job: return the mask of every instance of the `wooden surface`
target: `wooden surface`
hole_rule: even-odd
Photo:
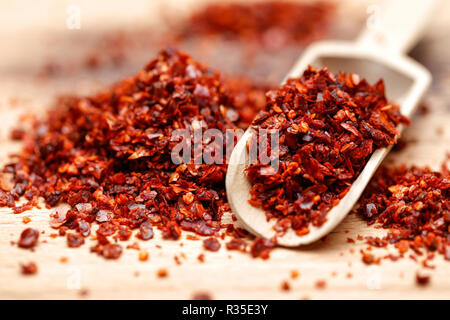
[[[394,262],[384,260],[380,266],[368,266],[362,263],[359,249],[364,247],[358,241],[354,244],[346,242],[348,237],[356,239],[357,234],[366,235],[384,232],[368,227],[352,214],[328,236],[328,242],[320,242],[298,249],[276,248],[267,261],[253,259],[248,255],[228,251],[223,248],[218,252],[204,252],[201,241],[183,240],[176,242],[159,240],[159,235],[149,242],[140,242],[141,248],[147,248],[151,256],[147,262],[139,262],[137,250],[125,250],[120,260],[107,261],[89,252],[90,240],[81,248],[71,249],[66,246],[65,238],[52,239],[48,236],[56,231],[49,228],[48,210],[35,210],[15,215],[7,208],[0,208],[0,299],[7,299],[166,299],[170,298],[189,299],[197,292],[206,292],[216,299],[298,299],[302,298],[321,299],[450,299],[450,265],[439,256],[434,261],[435,269],[422,269],[420,265],[407,258]],[[78,57],[79,52],[67,49],[78,36],[66,31],[58,32],[58,28],[65,28],[63,18],[67,1],[39,2],[39,8],[30,8],[32,1],[0,1],[7,10],[0,11],[0,20],[7,26],[0,29],[4,49],[0,61],[0,136],[0,161],[5,164],[9,154],[20,150],[20,144],[9,141],[8,133],[22,114],[40,114],[56,95],[63,92],[89,93],[116,80],[125,74],[132,74],[135,67],[143,65],[154,53],[140,54],[146,59],[118,69],[107,68],[94,72],[76,72],[70,70],[57,77],[44,79],[35,76],[47,59],[58,56],[70,61],[71,56]],[[404,151],[389,155],[385,163],[404,162],[437,168],[450,150],[450,95],[447,89],[450,85],[449,26],[450,1],[442,1],[443,8],[437,13],[422,42],[413,52],[414,57],[431,69],[435,81],[426,99],[430,112],[414,115],[412,126],[405,131],[405,139],[412,141]],[[41,230],[40,243],[33,252],[11,245],[10,241],[17,241],[20,233],[26,226]],[[132,21],[136,24],[143,23],[148,7],[144,1],[136,1],[134,9],[123,15],[115,26],[123,26]],[[93,18],[99,11],[86,8],[85,24],[97,28],[121,7],[116,4],[101,13],[97,20]],[[40,269],[37,275],[26,277],[20,274],[20,263],[35,261]],[[415,284],[416,270],[431,275],[431,284],[423,289]],[[169,275],[165,278],[157,278],[159,268],[167,268]],[[290,283],[291,291],[281,291],[281,283],[286,280]],[[327,284],[324,289],[315,288],[317,280],[325,280]],[[297,270],[301,275],[296,279],[290,279],[291,270]],[[205,263],[200,263],[196,257],[201,253],[205,253]],[[31,217],[31,222],[25,226],[21,221],[24,216]],[[182,265],[175,264],[174,255],[179,256]],[[21,3],[27,3],[27,10],[20,10]],[[68,257],[67,263],[60,263],[60,257]],[[77,1],[86,7],[88,1]],[[385,254],[385,248],[374,253]]]

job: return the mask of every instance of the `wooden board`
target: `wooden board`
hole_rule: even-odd
[[[151,256],[147,262],[139,262],[137,250],[126,250],[119,261],[107,261],[89,252],[92,241],[77,249],[67,248],[64,237],[54,239],[48,236],[56,231],[49,227],[48,210],[35,210],[15,215],[7,208],[0,208],[0,299],[191,299],[195,293],[206,292],[216,299],[390,299],[450,299],[450,264],[438,256],[433,262],[436,268],[421,271],[432,276],[431,284],[423,289],[415,284],[415,273],[421,266],[407,258],[396,262],[385,261],[379,266],[368,266],[362,263],[359,251],[365,245],[347,243],[347,237],[355,239],[358,234],[366,235],[384,232],[368,227],[352,214],[328,236],[328,241],[297,249],[276,248],[268,261],[254,259],[247,255],[223,249],[216,253],[203,251],[201,241],[183,240],[177,242],[160,240],[160,235],[148,242],[140,242],[141,248],[147,248]],[[43,79],[35,76],[47,59],[58,56],[71,61],[76,60],[85,48],[80,48],[83,37],[65,29],[64,18],[67,1],[40,1],[38,5],[28,1],[1,1],[0,21],[6,24],[6,28],[1,28],[3,56],[0,62],[0,118],[2,122],[0,129],[0,162],[6,164],[9,154],[20,150],[20,144],[10,142],[8,133],[23,113],[40,114],[60,92],[89,93],[114,81],[126,74],[131,74],[155,54],[148,51],[140,55],[136,62],[117,68],[108,68],[97,71],[77,72],[70,68],[58,76]],[[418,114],[413,118],[413,125],[404,132],[407,139],[416,141],[399,153],[391,154],[386,162],[404,162],[438,168],[450,148],[450,94],[446,91],[450,84],[448,47],[450,42],[449,24],[450,2],[443,0],[442,7],[436,15],[423,41],[412,55],[432,70],[435,82],[426,99],[430,112],[424,115]],[[97,8],[85,1],[70,1],[79,4],[86,14],[81,31],[86,38],[93,29],[97,35],[88,39],[86,46],[92,46],[102,33],[96,30],[108,29],[108,24],[119,11],[122,18],[110,28],[119,28],[131,24],[144,26],[151,8],[147,1],[137,1],[131,10],[122,15],[122,9],[126,2],[117,2],[105,9],[100,6],[107,1],[95,1]],[[41,230],[40,243],[32,253],[11,244],[25,227],[22,221],[23,216],[31,217],[31,222],[25,226]],[[35,261],[40,269],[37,275],[26,277],[20,274],[20,263]],[[356,7],[360,20],[367,2],[350,3],[347,8]],[[167,278],[157,278],[157,271],[161,268],[167,269],[169,274]],[[281,283],[287,279],[292,290],[282,292]],[[323,290],[315,287],[317,280],[325,280],[327,285]],[[290,279],[291,270],[297,270],[301,275],[296,279]],[[205,253],[205,263],[198,262],[197,255]],[[68,257],[67,263],[60,263],[60,257]],[[178,255],[181,265],[175,263],[174,257]],[[182,2],[187,7],[194,2]],[[24,4],[29,10],[21,10]]]

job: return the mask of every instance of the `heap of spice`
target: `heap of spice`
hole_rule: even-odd
[[[249,179],[252,184],[250,204],[265,210],[268,219],[277,218],[275,230],[281,235],[291,227],[299,236],[309,233],[309,224],[320,227],[326,220],[327,213],[345,195],[365,165],[372,153],[378,148],[383,148],[394,144],[398,135],[397,125],[401,123],[408,124],[408,120],[400,114],[398,106],[389,103],[385,96],[385,88],[382,79],[373,85],[355,74],[334,74],[325,68],[321,70],[309,66],[301,77],[290,79],[277,90],[268,92],[266,110],[260,113],[252,123],[255,133],[248,142],[248,149],[252,150],[252,144],[266,145],[267,149],[259,153],[257,161],[249,165],[247,169]],[[262,140],[259,129],[277,130],[279,137],[278,154],[274,155],[280,165],[276,172],[270,164],[264,164],[260,157],[271,154],[270,143]]]
[[[426,267],[426,261],[434,257],[433,252],[441,253],[446,260],[450,260],[450,172],[444,162],[441,172],[431,170],[430,168],[408,167],[404,165],[396,168],[380,168],[377,172],[364,193],[355,212],[370,224],[375,224],[389,230],[386,236],[382,238],[368,237],[364,238],[370,246],[385,247],[393,243],[398,250],[401,257],[410,250],[418,256],[424,256],[423,263]],[[424,255],[423,251],[427,251],[432,254]]]
[[[323,36],[329,22],[334,5],[328,2],[303,3],[284,1],[265,1],[254,3],[235,2],[229,3],[212,3],[207,5],[201,10],[191,16],[181,32],[181,37],[189,37],[197,35],[219,35],[227,38],[236,39],[259,44],[265,47],[278,48],[291,43],[297,43],[306,44]]]
[[[11,176],[12,187],[0,190],[0,205],[12,207],[15,213],[20,213],[38,204],[38,198],[42,197],[49,208],[68,203],[65,208],[58,207],[51,216],[51,226],[59,230],[59,234],[67,237],[68,247],[80,247],[85,243],[84,238],[94,236],[98,243],[91,250],[108,259],[118,258],[122,252],[120,241],[128,240],[136,229],[139,240],[153,239],[153,227],[160,228],[164,239],[179,239],[183,229],[203,236],[216,237],[221,229],[225,229],[220,236],[226,233],[237,239],[246,237],[245,233],[221,223],[222,214],[229,210],[224,187],[224,179],[226,172],[226,159],[220,164],[173,163],[171,152],[179,142],[179,138],[174,139],[174,130],[186,128],[191,135],[197,127],[204,130],[213,128],[221,132],[237,128],[235,124],[239,117],[231,91],[216,72],[192,60],[188,55],[169,48],[164,50],[142,70],[109,89],[91,97],[67,97],[59,99],[43,120],[36,120],[33,129],[23,134],[24,147],[21,153],[14,158],[14,162],[4,167],[4,173]],[[198,148],[225,149],[225,141],[203,139],[198,147],[191,138],[192,154]],[[252,248],[252,254],[256,256],[263,251],[266,258],[269,243]],[[23,205],[15,205],[22,196],[29,201]],[[213,249],[219,247],[215,241],[208,240]],[[92,230],[91,234],[92,224],[98,224],[98,228]]]

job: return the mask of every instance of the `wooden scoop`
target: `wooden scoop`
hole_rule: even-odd
[[[315,43],[307,49],[285,79],[300,76],[309,64],[319,68],[327,66],[331,72],[350,72],[358,74],[373,83],[382,77],[385,81],[387,98],[400,105],[402,114],[410,117],[431,83],[431,75],[424,67],[404,54],[417,42],[436,1],[432,0],[389,0],[384,7],[373,7],[377,19],[365,29],[356,42],[328,41]],[[246,145],[251,133],[248,129],[235,147],[230,158],[226,180],[227,195],[232,211],[248,231],[264,238],[271,238],[275,236],[274,226],[276,219],[268,221],[263,210],[249,204],[251,185],[246,175],[245,169],[250,157]],[[374,173],[391,148],[376,149],[346,195],[327,213],[327,221],[320,227],[310,226],[308,235],[298,236],[291,228],[283,236],[277,238],[278,244],[285,246],[297,246],[311,243],[325,236],[343,220],[355,204]]]

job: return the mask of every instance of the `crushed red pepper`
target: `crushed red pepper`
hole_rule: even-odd
[[[329,2],[302,3],[294,2],[264,1],[253,3],[236,2],[228,3],[210,3],[190,17],[188,22],[183,24],[179,37],[189,37],[201,35],[211,36],[218,35],[227,38],[256,43],[268,48],[279,48],[290,43],[296,43],[307,44],[323,36],[326,30],[335,6]]]
[[[319,289],[325,289],[327,284],[325,280],[317,280],[315,283],[315,287]]]
[[[213,300],[212,295],[210,293],[206,292],[197,292],[193,294],[192,299],[193,300]]]
[[[33,275],[37,273],[38,271],[38,266],[33,262],[28,262],[30,263],[21,264],[21,273],[25,275]]]
[[[291,287],[288,281],[284,281],[280,284],[282,285],[280,286],[282,291],[290,291],[291,289]]]
[[[392,243],[396,247],[401,257],[411,250],[416,256],[411,255],[410,257],[417,260],[417,256],[422,256],[424,248],[428,253],[423,263],[427,267],[427,260],[431,260],[434,256],[434,252],[442,254],[446,260],[450,260],[450,171],[444,163],[440,172],[434,171],[427,167],[420,168],[415,166],[409,167],[405,165],[395,168],[381,167],[374,176],[361,198],[356,212],[370,225],[374,224],[389,230],[385,237],[364,237],[368,244],[374,247],[385,247]]]
[[[221,246],[220,242],[216,239],[218,238],[214,238],[210,237],[212,238],[208,238],[203,241],[203,247],[207,250],[212,251],[214,252],[219,250]]]
[[[164,278],[168,276],[168,272],[167,269],[161,268],[162,269],[158,269],[157,272],[157,276],[160,278]]]
[[[194,126],[201,126],[203,130],[212,128],[221,131],[238,129],[237,124],[248,126],[249,118],[241,115],[245,108],[260,109],[266,100],[261,100],[261,88],[252,96],[252,86],[241,86],[229,79],[222,79],[218,73],[194,61],[186,54],[167,48],[133,77],[127,78],[103,92],[89,97],[61,97],[42,120],[35,120],[32,130],[27,130],[23,136],[24,149],[4,169],[4,173],[12,177],[10,190],[0,190],[0,205],[12,207],[17,212],[25,211],[37,205],[38,198],[43,197],[48,207],[57,207],[50,215],[50,226],[59,230],[59,236],[66,236],[68,247],[79,247],[92,232],[93,224],[99,225],[93,237],[98,242],[90,250],[107,259],[118,259],[123,251],[120,241],[128,241],[137,229],[135,236],[144,241],[154,237],[153,227],[160,229],[164,239],[180,240],[182,231],[190,231],[200,235],[214,238],[221,236],[220,230],[229,226],[221,223],[222,215],[230,209],[225,196],[226,153],[222,164],[198,164],[190,163],[174,164],[171,158],[171,151],[178,141],[173,139],[172,133],[179,128],[192,130]],[[234,243],[227,248],[246,250],[240,241],[249,240],[248,233],[234,229],[226,235],[239,239],[239,243]],[[252,255],[268,257],[271,246],[260,247]],[[206,240],[207,249],[217,250],[218,240]],[[23,197],[29,202],[17,208],[15,202]],[[210,146],[208,141],[202,140],[201,149]],[[222,147],[226,148],[225,138]]]
[[[398,135],[396,125],[410,122],[400,114],[398,106],[389,103],[386,98],[384,84],[380,79],[374,86],[355,74],[334,74],[326,68],[320,70],[310,66],[301,77],[290,79],[277,90],[268,92],[266,110],[260,113],[251,125],[256,131],[247,144],[250,151],[253,143],[261,146],[264,142],[258,133],[258,129],[277,130],[279,134],[279,152],[275,156],[279,161],[279,169],[275,173],[270,164],[264,164],[260,158],[271,153],[270,144],[265,143],[266,149],[258,155],[258,161],[249,165],[247,169],[249,179],[252,184],[250,204],[265,210],[268,219],[277,218],[275,229],[281,236],[288,228],[294,229],[299,236],[309,233],[309,224],[320,226],[325,222],[327,213],[347,192],[375,150],[394,144]]]
[[[417,272],[416,275],[416,283],[420,286],[425,286],[429,285],[430,281],[430,276],[426,275],[423,275]]]

